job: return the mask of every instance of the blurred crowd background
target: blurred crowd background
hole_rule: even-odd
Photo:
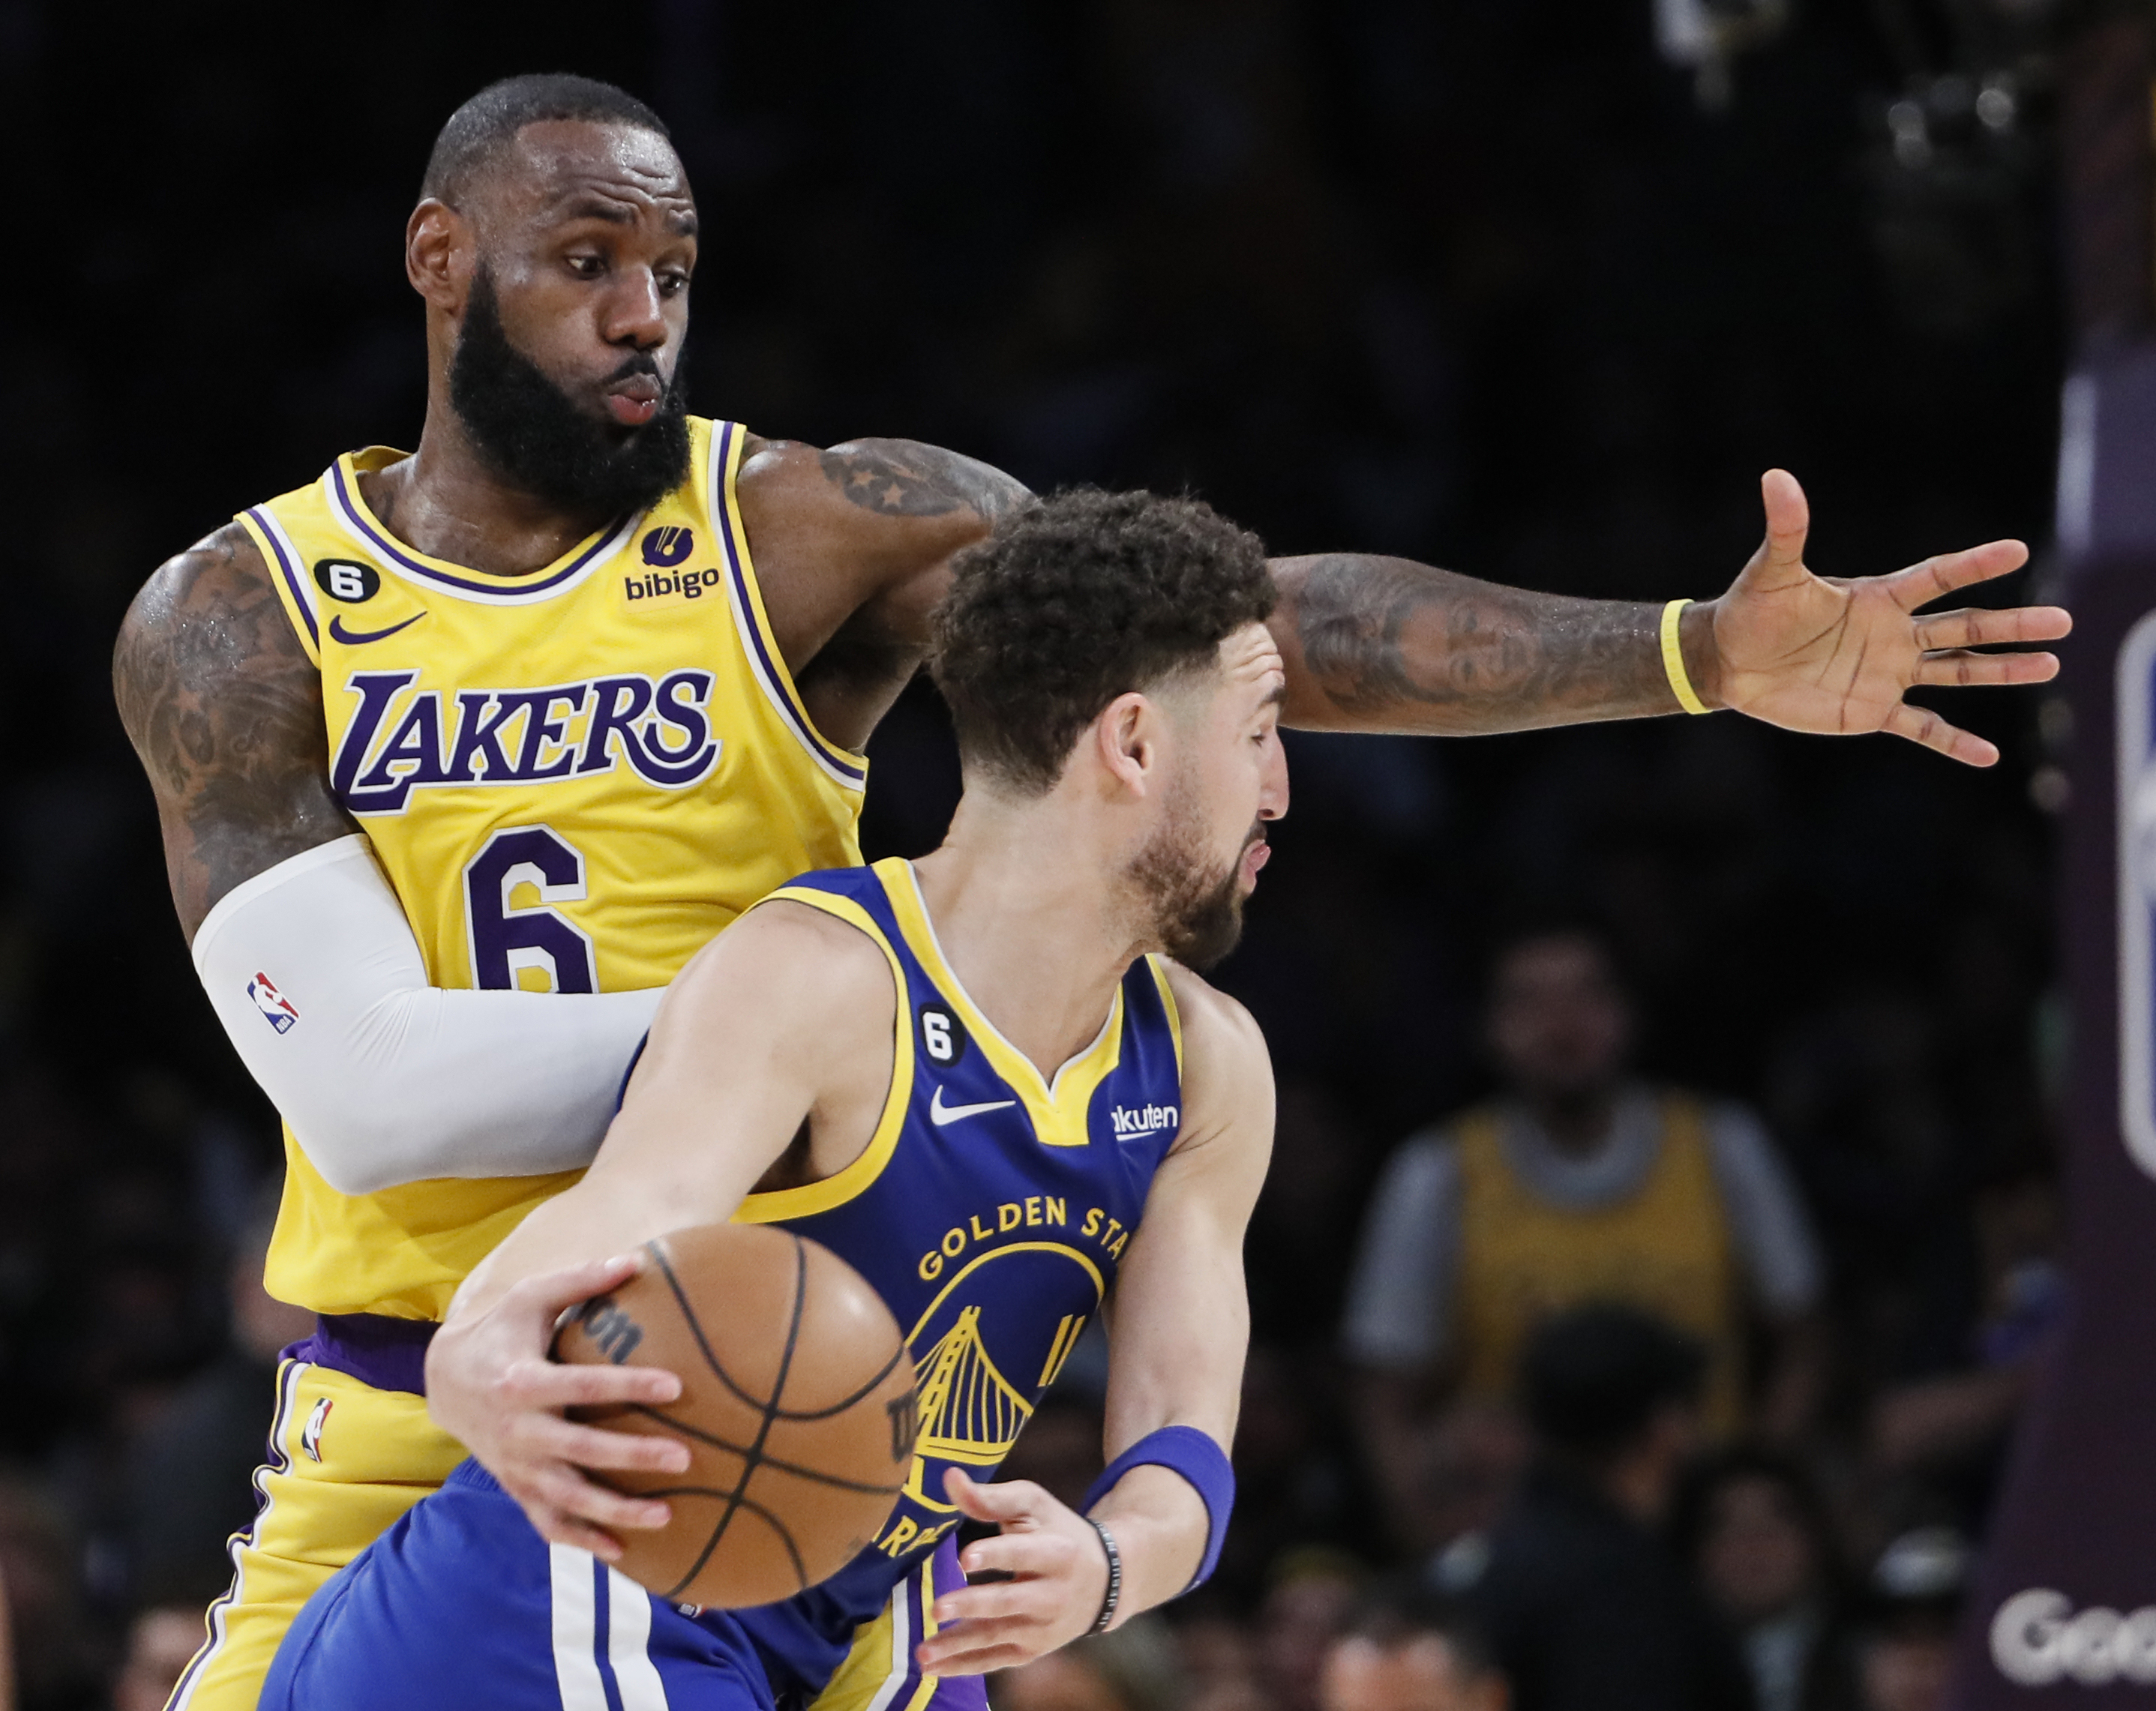
[[[1996,535],[2022,536],[2044,576],[2062,352],[2051,134],[2054,51],[2079,17],[2066,0],[927,0],[911,4],[375,5],[316,36],[289,8],[231,1],[134,12],[0,0],[0,128],[38,211],[0,337],[0,464],[15,495],[0,642],[0,1564],[23,1711],[156,1708],[228,1573],[222,1541],[249,1517],[276,1348],[301,1331],[258,1283],[277,1130],[214,1025],[170,912],[149,797],[110,706],[108,651],[125,602],[162,558],[355,444],[413,443],[424,402],[420,314],[401,275],[401,231],[434,129],[465,95],[509,71],[571,69],[623,82],[668,117],[704,205],[691,405],[788,438],[909,435],[987,458],[1040,489],[1077,481],[1197,492],[1286,552],[1383,550],[1543,590],[1652,600],[1717,592],[1757,541],[1758,474],[1780,464],[1807,484],[1820,571],[1870,574]],[[1219,1576],[1196,1599],[997,1690],[1029,1711],[1312,1711],[1445,1706],[1629,1707],[1624,1660],[1645,1644],[1695,1703],[1781,1711],[1928,1711],[2015,1410],[2061,1296],[2051,1127],[2066,1025],[2051,991],[2050,873],[2061,704],[2037,694],[1960,694],[1955,712],[2005,752],[1981,774],[1886,739],[1804,740],[1724,716],[1456,741],[1291,737],[1295,805],[1224,981],[1261,1019],[1281,1079],[1276,1161],[1250,1240],[1255,1338],[1236,1457],[1243,1494]],[[945,722],[923,684],[876,736],[865,840],[873,855],[932,846],[957,787]],[[1075,1360],[1021,1441],[1013,1469],[1075,1494],[1098,1463],[1097,1365]]]

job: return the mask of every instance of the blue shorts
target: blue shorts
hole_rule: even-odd
[[[802,1597],[750,1611],[699,1612],[660,1600],[585,1551],[544,1541],[491,1477],[468,1461],[311,1598],[285,1638],[263,1688],[259,1711],[986,1711],[982,1678],[924,1676],[911,1658],[914,1644],[934,1626],[929,1606],[937,1594],[964,1582],[949,1539],[891,1587],[889,1565],[863,1562]]]

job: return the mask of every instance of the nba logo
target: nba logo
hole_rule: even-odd
[[[2120,1118],[2127,1149],[2143,1171],[2156,1177],[2156,611],[2134,624],[2121,647],[2117,668],[2117,853],[2120,1040]]]
[[[287,1032],[299,1021],[299,1013],[295,1007],[280,992],[264,973],[259,971],[248,984],[248,994],[268,1022],[280,1035]]]
[[[300,1447],[310,1458],[319,1463],[321,1460],[321,1441],[324,1427],[333,1404],[331,1398],[323,1397],[317,1401],[301,1432]]]

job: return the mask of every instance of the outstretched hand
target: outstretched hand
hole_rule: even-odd
[[[1852,579],[1820,577],[1802,562],[1810,515],[1804,492],[1793,476],[1777,469],[1762,478],[1767,537],[1726,594],[1705,605],[1712,645],[1698,687],[1709,699],[1786,729],[1825,735],[1891,731],[1971,766],[1989,766],[1999,759],[1996,746],[1903,699],[1914,685],[2025,685],[2055,677],[2059,661],[2049,652],[1989,654],[1971,651],[1989,645],[2055,641],[2069,633],[2071,617],[2061,607],[1967,608],[1919,615],[1916,609],[1956,590],[2009,573],[2026,562],[2027,549],[2018,540],[2001,540],[1935,557],[1891,575]],[[1696,608],[1685,613],[1687,663],[1695,659]]]

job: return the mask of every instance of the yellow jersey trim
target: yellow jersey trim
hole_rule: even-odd
[[[408,584],[480,604],[527,605],[556,597],[580,585],[624,546],[646,514],[640,512],[620,518],[585,538],[543,569],[511,576],[485,571],[424,554],[394,535],[373,514],[361,490],[358,475],[382,469],[409,455],[394,448],[376,446],[341,454],[321,479],[327,511],[348,537],[377,564]]]
[[[719,437],[711,449],[708,510],[732,571],[727,579],[729,601],[743,635],[745,650],[759,683],[801,745],[827,775],[849,791],[865,789],[865,757],[830,741],[816,728],[778,643],[763,603],[738,498],[736,482],[747,433],[739,423],[718,423]]]
[[[911,862],[891,858],[872,865],[909,945],[933,981],[963,1012],[967,1025],[1002,1077],[1023,1100],[1040,1142],[1050,1146],[1081,1147],[1091,1144],[1086,1118],[1094,1093],[1120,1062],[1124,1008],[1121,982],[1117,984],[1107,1017],[1094,1041],[1060,1068],[1051,1080],[1045,1080],[1036,1065],[1004,1037],[970,996],[942,951]]]
[[[762,901],[783,899],[814,907],[860,930],[880,948],[891,967],[895,984],[895,1038],[891,1083],[876,1128],[864,1151],[840,1171],[819,1181],[795,1187],[747,1195],[735,1214],[733,1222],[762,1223],[805,1217],[831,1210],[865,1191],[879,1177],[894,1154],[902,1132],[913,1078],[912,1038],[906,978],[897,955],[872,918],[854,900],[808,888],[782,887]]]

